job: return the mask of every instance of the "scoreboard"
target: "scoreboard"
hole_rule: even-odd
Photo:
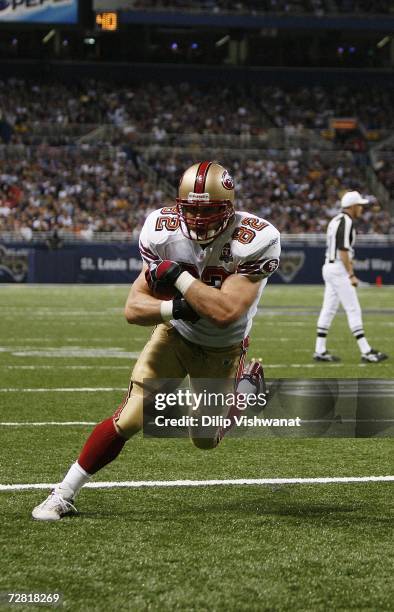
[[[96,23],[96,27],[98,30],[111,32],[112,31],[116,31],[118,28],[118,16],[117,12],[111,11],[107,11],[101,12],[96,13],[95,21]]]

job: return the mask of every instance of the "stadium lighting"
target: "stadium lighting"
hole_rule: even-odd
[[[56,33],[55,29],[51,29],[44,37],[42,40],[43,44],[45,44],[49,42],[55,35]]]
[[[390,36],[386,36],[380,40],[377,44],[376,46],[379,48],[383,48],[390,40],[391,38]]]
[[[222,46],[227,43],[230,39],[230,35],[226,35],[220,39],[217,42],[216,40],[215,46],[218,47]]]
[[[87,45],[95,45],[96,41],[95,38],[89,37],[88,38],[84,38],[84,43]]]
[[[178,50],[178,43],[174,42],[170,45],[171,50],[174,51]]]
[[[191,49],[197,49],[199,47],[198,43],[194,42],[192,43],[191,44]]]

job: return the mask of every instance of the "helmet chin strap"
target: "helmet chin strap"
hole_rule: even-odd
[[[182,233],[188,238],[196,242],[202,246],[208,245],[225,231],[229,225],[230,221],[232,217],[222,220],[220,228],[214,228],[210,229],[205,233],[204,231],[204,238],[199,238],[199,233],[195,229],[189,228],[183,216],[179,214],[180,221],[180,225]]]

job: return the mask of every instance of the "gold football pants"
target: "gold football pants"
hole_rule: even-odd
[[[154,330],[151,337],[142,351],[133,369],[127,395],[123,403],[114,414],[115,421],[121,433],[125,438],[129,438],[140,430],[143,425],[144,380],[171,379],[183,379],[189,375],[193,387],[193,379],[230,379],[235,380],[241,376],[248,343],[248,338],[236,345],[228,347],[208,347],[195,344],[185,339],[169,324],[159,324]],[[212,441],[193,436],[191,431],[191,436],[195,444],[202,448],[212,448]],[[164,390],[168,393],[176,389],[170,389],[167,384]]]

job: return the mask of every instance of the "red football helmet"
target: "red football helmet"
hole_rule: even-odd
[[[185,171],[180,181],[177,201],[177,210],[183,234],[188,238],[201,243],[208,243],[224,232],[230,221],[234,216],[234,183],[232,178],[224,167],[215,162],[205,161],[193,165]]]

